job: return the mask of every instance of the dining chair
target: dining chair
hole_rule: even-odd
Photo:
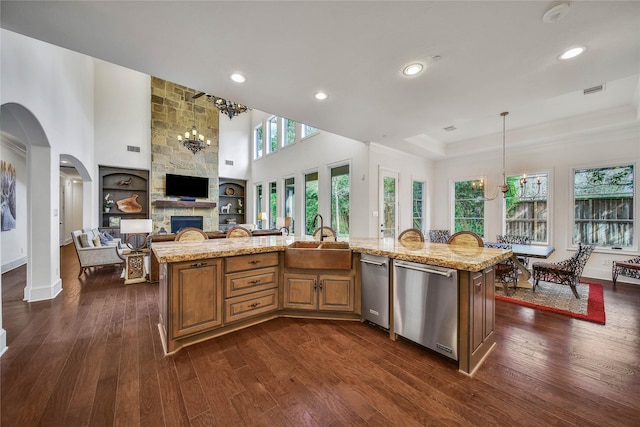
[[[447,243],[450,236],[450,231],[448,230],[429,230],[428,234],[429,236],[429,241],[433,243],[442,243],[446,244]]]
[[[337,235],[335,231],[330,227],[326,226],[321,226],[323,227],[318,228],[313,232],[313,236],[315,240],[320,240],[337,241]]]
[[[504,292],[506,296],[509,296],[508,283],[512,282],[514,290],[517,288],[518,276],[519,269],[511,257],[494,265],[494,272],[496,280],[502,283]],[[483,247],[512,250],[511,244],[503,243],[485,243]]]
[[[227,231],[226,236],[228,238],[253,237],[252,236],[252,232],[249,230],[241,226],[234,226]]]
[[[483,239],[475,233],[470,231],[461,231],[454,234],[449,238],[447,242],[448,244],[470,246],[479,247],[483,247],[484,245]]]
[[[175,241],[197,241],[208,240],[208,236],[202,229],[192,227],[188,227],[183,229],[179,231],[175,238]]]
[[[519,235],[497,235],[495,240],[499,243],[513,244],[526,245],[531,245],[531,240],[529,236]],[[527,268],[529,264],[529,257],[523,256],[518,256],[518,261],[522,264]]]
[[[580,244],[578,249],[570,259],[554,263],[536,262],[533,263],[533,271],[534,279],[533,290],[534,292],[540,280],[547,282],[555,283],[570,286],[573,293],[578,300],[580,298],[575,286],[580,282],[583,270],[594,248],[594,245],[584,245]]]
[[[402,242],[424,242],[425,238],[421,230],[414,228],[403,230],[398,237],[398,240]]]

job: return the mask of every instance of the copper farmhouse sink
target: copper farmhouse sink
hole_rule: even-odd
[[[285,249],[285,267],[292,268],[315,269],[340,269],[347,270],[351,269],[351,251],[347,242],[333,242],[299,241],[291,244]]]

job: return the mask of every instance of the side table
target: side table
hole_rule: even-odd
[[[149,249],[144,249],[139,251],[135,251],[127,250],[123,251],[123,255],[125,258],[125,270],[124,283],[129,284],[138,283],[147,281],[147,272],[145,266],[145,257],[149,256]]]

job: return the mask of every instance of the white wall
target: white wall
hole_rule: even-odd
[[[378,182],[378,175],[381,168],[398,173],[398,222],[397,226],[398,232],[413,227],[412,214],[412,184],[414,180],[425,182],[425,198],[427,206],[425,206],[425,231],[430,229],[431,220],[430,215],[431,205],[435,203],[432,199],[434,162],[420,157],[395,150],[376,144],[370,144],[369,174],[372,178],[369,182],[369,209],[368,214],[370,226],[369,231],[369,237],[378,237],[381,218]],[[379,211],[379,217],[372,216],[374,211]]]
[[[0,239],[2,247],[1,254],[1,258],[2,274],[26,263],[27,259],[27,198],[26,193],[27,189],[26,182],[26,157],[24,152],[24,148],[17,147],[11,142],[7,140],[3,137],[0,146],[0,158],[5,161],[12,164],[16,170],[16,228],[11,230],[2,231],[0,235]]]
[[[304,174],[310,171],[318,170],[319,188],[319,211],[328,226],[330,215],[330,167],[346,164],[350,164],[351,185],[351,213],[350,236],[367,237],[369,227],[367,222],[361,219],[367,217],[369,179],[368,156],[368,148],[366,144],[323,131],[284,148],[275,153],[267,155],[252,163],[251,178],[248,184],[247,209],[248,217],[246,222],[253,222],[255,209],[254,204],[255,195],[254,190],[256,184],[263,183],[263,200],[268,201],[268,183],[275,180],[277,184],[278,200],[278,216],[283,216],[283,178],[295,177],[295,207],[296,235],[301,235],[304,229],[303,211],[304,207]],[[252,109],[251,130],[269,114]]]
[[[507,140],[507,175],[540,172],[549,172],[550,182],[549,203],[550,241],[556,250],[549,260],[553,262],[569,258],[576,248],[571,245],[572,234],[571,217],[574,211],[570,192],[573,168],[635,163],[636,169],[635,211],[637,214],[640,198],[640,182],[637,178],[637,171],[640,166],[640,127],[637,122],[623,125],[621,120],[617,125],[583,134],[565,136],[558,138],[547,137],[545,142],[532,146],[519,146],[520,139]],[[488,180],[486,188],[491,192],[501,181],[502,157],[501,145],[499,150],[440,161],[436,165],[434,199],[447,202],[432,204],[435,228],[452,228],[451,195],[451,181],[474,179],[485,176]],[[584,271],[584,276],[611,280],[611,261],[628,259],[638,254],[632,251],[597,250],[591,257]],[[502,232],[503,199],[501,194],[497,199],[485,203],[485,237],[489,239]],[[637,229],[634,240],[638,242],[639,234]],[[510,148],[510,142],[516,146]]]
[[[245,112],[231,119],[226,114],[220,114],[219,121],[219,177],[248,180],[250,177],[251,144],[250,139],[252,133],[251,122],[251,112]],[[231,161],[234,165],[227,165],[225,161]]]

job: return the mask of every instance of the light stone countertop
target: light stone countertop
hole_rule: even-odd
[[[400,260],[440,266],[459,270],[474,271],[479,271],[510,257],[513,252],[509,250],[431,243],[408,243],[402,244],[396,240],[371,238],[353,238],[344,240],[349,242],[351,249],[356,252],[382,256]],[[160,263],[168,263],[262,253],[284,251],[287,246],[295,241],[310,240],[309,238],[297,238],[293,236],[266,236],[263,237],[210,239],[204,241],[168,242],[157,242],[152,244],[152,249]]]

